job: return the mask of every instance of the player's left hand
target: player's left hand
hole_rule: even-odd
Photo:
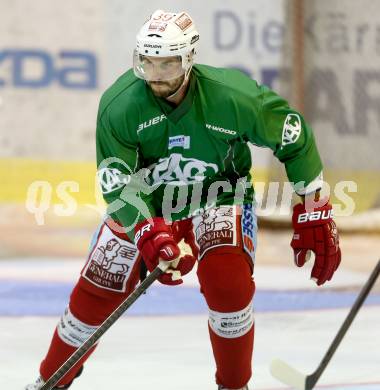
[[[321,285],[332,278],[341,261],[341,252],[339,246],[339,238],[336,225],[332,218],[333,212],[331,204],[327,202],[324,206],[316,208],[308,212],[305,208],[305,205],[301,203],[294,206],[292,221],[294,230],[294,234],[291,243],[294,253],[294,259],[295,263],[298,267],[302,267],[307,260],[307,252],[310,250],[315,253],[315,259],[310,278],[316,281],[317,285]]]
[[[183,283],[182,277],[188,273],[192,270],[196,261],[195,257],[191,255],[186,254],[186,255],[180,257],[178,264],[174,266],[171,266],[169,270],[167,270],[164,274],[159,277],[159,281],[163,284],[170,285],[178,285]],[[150,265],[147,265],[148,270]]]

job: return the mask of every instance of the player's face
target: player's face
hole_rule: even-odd
[[[179,89],[182,84],[184,79],[184,74],[180,77],[169,81],[152,81],[148,82],[148,84],[151,88],[155,96],[161,97],[164,98],[168,97],[172,95]]]
[[[166,98],[176,92],[183,82],[185,76],[183,71],[181,57],[144,57],[144,67],[147,77],[147,82],[156,96]]]

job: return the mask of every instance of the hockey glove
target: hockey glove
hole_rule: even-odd
[[[327,202],[324,206],[313,209],[311,212],[306,211],[304,204],[301,203],[294,206],[292,221],[294,233],[291,243],[294,253],[294,259],[295,263],[298,267],[302,267],[307,260],[307,252],[310,250],[315,253],[315,260],[310,277],[319,285],[321,285],[332,278],[341,261],[341,252],[339,246],[339,238],[336,225],[332,218],[333,212],[331,204]]]
[[[197,257],[199,251],[195,243],[195,239],[194,234],[192,228],[193,228],[191,218],[186,220],[182,220],[173,222],[172,227],[173,236],[177,243],[181,242],[183,240],[190,248],[193,256]],[[195,264],[195,258],[194,261]]]
[[[135,230],[135,244],[139,250],[150,273],[157,267],[159,260],[172,261],[180,256],[180,250],[173,236],[171,227],[166,224],[163,218],[159,217],[154,217],[150,222],[146,220],[136,225]],[[183,283],[181,276],[190,272],[194,264],[195,260],[192,256],[186,255],[179,259],[177,264],[172,265],[168,271],[159,277],[159,281],[164,284],[171,285],[177,285]]]

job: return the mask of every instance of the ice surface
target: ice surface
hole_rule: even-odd
[[[209,343],[207,325],[207,312],[193,275],[188,278],[183,288],[164,288],[156,286],[136,304],[136,308],[114,325],[105,336],[93,357],[86,365],[84,373],[72,388],[80,390],[146,389],[165,390],[215,390],[213,357]],[[287,389],[269,375],[269,366],[272,358],[279,357],[303,372],[311,373],[317,366],[345,317],[360,285],[365,281],[367,274],[343,271],[331,287],[317,289],[308,278],[308,270],[296,270],[292,268],[266,267],[257,268],[256,277],[258,287],[255,304],[255,338],[254,373],[250,389],[264,390]],[[46,351],[61,309],[83,263],[75,260],[36,260],[17,259],[0,262],[0,389],[9,390],[23,389],[24,385],[36,378],[40,361]],[[348,390],[380,390],[380,297],[378,293],[374,293],[358,315],[320,381],[321,389]],[[38,313],[38,308],[51,307],[51,297],[45,291],[54,292],[58,305],[56,312],[49,316]],[[13,306],[14,316],[9,315],[7,303]],[[154,307],[160,307],[154,311],[149,311]]]

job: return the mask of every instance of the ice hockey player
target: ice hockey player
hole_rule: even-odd
[[[247,389],[252,373],[252,359],[254,340],[254,322],[252,304],[255,288],[253,276],[257,226],[250,172],[251,164],[250,143],[271,148],[274,154],[284,165],[288,176],[301,200],[293,209],[294,234],[291,243],[296,266],[304,265],[308,250],[316,253],[311,277],[319,286],[331,279],[341,259],[337,230],[332,217],[332,206],[326,199],[309,211],[304,198],[317,200],[322,183],[322,164],[311,129],[300,114],[291,108],[285,100],[265,86],[261,86],[237,70],[217,68],[193,63],[200,37],[192,19],[186,12],[175,13],[158,10],[154,12],[138,32],[133,67],[121,76],[102,96],[98,112],[96,136],[98,175],[108,207],[108,215],[95,234],[88,258],[70,298],[70,302],[56,328],[48,351],[40,366],[40,378],[27,390],[38,389],[134,289],[140,279],[140,272],[143,262],[150,272],[161,261],[172,261],[180,257],[178,264],[172,263],[172,270],[161,277],[160,282],[172,285],[179,284],[196,263],[200,287],[209,309],[208,329],[216,366],[216,382],[219,389]],[[57,389],[68,388],[94,348],[57,384]],[[192,248],[192,255],[181,255],[178,243],[183,240]]]

